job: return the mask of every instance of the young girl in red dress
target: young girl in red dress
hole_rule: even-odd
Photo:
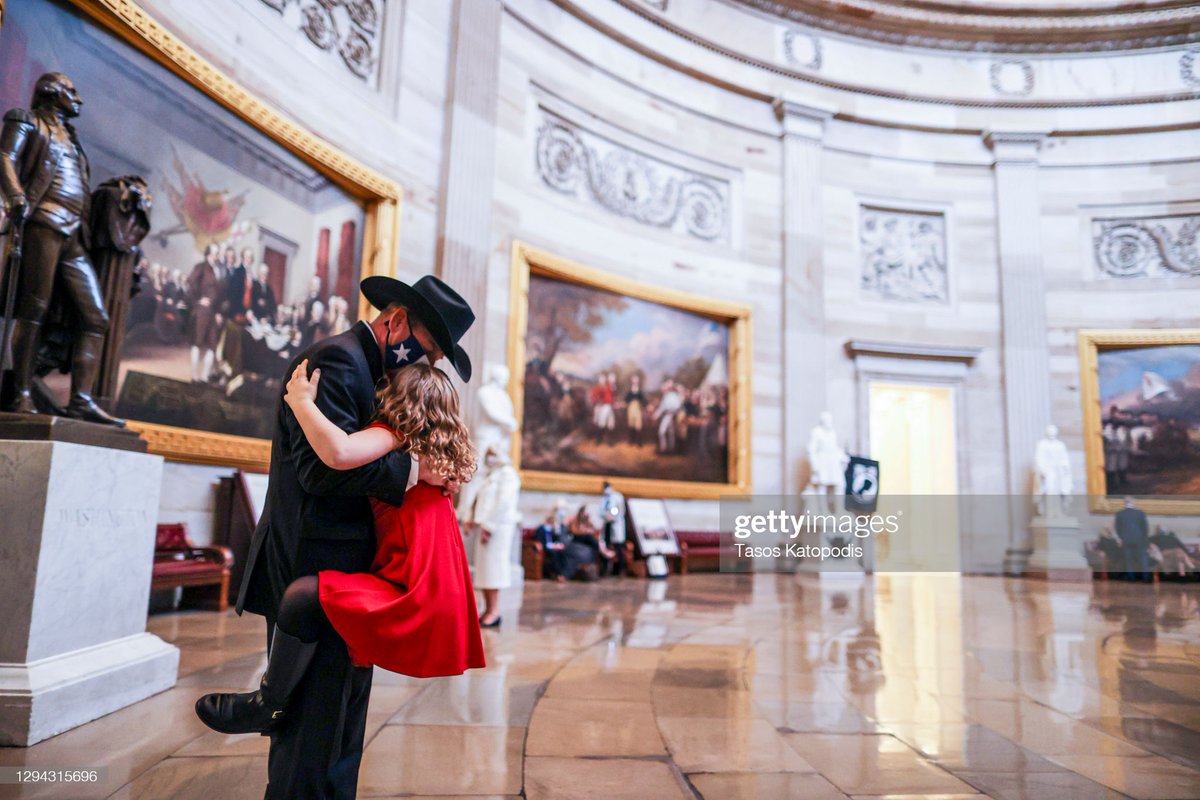
[[[335,633],[346,643],[355,666],[373,666],[415,677],[452,676],[486,665],[470,572],[454,508],[440,486],[449,481],[466,483],[474,472],[476,459],[468,430],[460,419],[458,395],[445,372],[420,362],[400,369],[380,393],[376,423],[349,435],[327,419],[315,404],[321,370],[308,376],[306,360],[298,366],[287,385],[285,397],[315,453],[331,469],[351,469],[373,461],[400,447],[413,456],[413,473],[418,478],[398,508],[372,498],[377,547],[370,573],[347,573],[329,570],[297,579],[287,587],[279,608],[276,628],[301,643],[290,651],[294,664],[274,665],[274,650],[266,675],[283,674],[282,686],[263,685],[247,703],[237,704],[236,727],[225,733],[267,732],[282,722],[289,694],[299,683],[319,639]]]
[[[362,431],[347,434],[324,416],[315,403],[321,370],[308,377],[307,362],[300,363],[288,384],[285,397],[311,446],[324,463],[334,469],[351,469],[372,462],[398,447],[409,451],[419,478],[398,508],[372,498],[378,549],[370,573],[351,574],[328,570],[298,580],[285,592],[284,605],[297,582],[317,585],[297,587],[302,594],[318,590],[321,611],[348,646],[355,666],[377,665],[391,671],[415,677],[451,676],[485,665],[474,591],[461,533],[452,503],[439,487],[448,480],[467,483],[475,470],[476,458],[468,430],[460,418],[458,395],[446,373],[423,362],[402,368],[381,392],[378,420]]]

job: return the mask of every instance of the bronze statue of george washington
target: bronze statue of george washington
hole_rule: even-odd
[[[5,113],[0,139],[0,188],[5,210],[15,226],[23,226],[23,250],[16,276],[18,293],[14,317],[11,394],[6,410],[21,413],[38,413],[31,393],[40,343],[40,334],[56,290],[74,313],[78,332],[71,353],[71,394],[65,415],[96,423],[124,425],[97,405],[92,396],[97,381],[109,318],[96,272],[87,254],[87,223],[89,207],[89,170],[86,155],[69,120],[78,116],[83,103],[71,79],[60,73],[48,73],[37,79],[30,110],[14,109]]]

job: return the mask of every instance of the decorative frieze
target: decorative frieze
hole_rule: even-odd
[[[1029,62],[1021,60],[1009,60],[991,63],[989,72],[991,88],[998,94],[1010,96],[1025,96],[1030,95],[1034,87],[1034,70]]]
[[[278,12],[285,22],[296,27],[314,46],[323,51],[337,54],[344,65],[356,78],[373,84],[377,75],[382,39],[382,31],[385,0],[260,0],[267,6]]]
[[[1190,49],[1182,54],[1180,58],[1179,69],[1181,80],[1188,86],[1195,88],[1200,88],[1200,50],[1194,49]]]
[[[730,182],[726,180],[694,171],[686,167],[652,156],[577,125],[544,108],[539,108],[540,122],[535,144],[536,168],[544,183],[557,191],[637,222],[709,242],[728,243],[730,239]]]
[[[1197,239],[1200,234],[1200,214],[1140,218],[1093,219],[1092,226],[1096,271],[1100,278],[1127,279],[1175,276],[1200,276],[1200,250]]]
[[[802,30],[786,28],[781,30],[781,51],[783,60],[790,66],[795,66],[816,71],[822,67],[822,46],[821,41],[817,36]]]
[[[861,286],[864,292],[879,299],[917,303],[949,304],[950,299],[946,247],[946,222],[944,213],[913,210],[900,210],[862,204],[860,211]]]
[[[893,0],[771,0],[725,0],[808,28],[905,47],[956,51],[1037,54],[1128,50],[1184,46],[1200,41],[1200,6],[1195,3],[1155,3],[1152,8],[1142,3],[1078,4],[1072,8],[1036,8],[1034,4],[984,4],[918,3]]]

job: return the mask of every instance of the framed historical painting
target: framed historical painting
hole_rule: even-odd
[[[672,525],[664,501],[656,498],[630,498],[627,503],[628,511],[637,540],[639,550],[643,556],[656,555],[680,555],[679,543]]]
[[[750,310],[747,306],[662,288],[608,274],[515,241],[513,247],[509,355],[512,394],[520,425],[513,448],[525,488],[600,493],[604,479],[631,496],[709,498],[750,490]]]
[[[1163,514],[1200,514],[1200,329],[1167,330],[1084,330],[1079,332],[1079,343],[1088,485],[1091,511],[1110,512],[1121,509],[1124,496],[1133,496],[1144,511]]]
[[[362,276],[394,272],[398,231],[400,187],[283,117],[212,66],[131,2],[120,0],[26,0],[8,6],[0,32],[0,109],[29,107],[32,87],[43,72],[62,72],[73,80],[85,104],[74,125],[89,162],[92,189],[113,176],[141,175],[153,198],[149,232],[141,242],[139,291],[113,320],[125,333],[110,378],[100,391],[108,406],[145,437],[152,451],[173,459],[265,470],[280,383],[292,355],[311,342],[346,329],[365,311],[357,287]]]

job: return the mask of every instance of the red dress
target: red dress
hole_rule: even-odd
[[[387,670],[415,677],[458,676],[468,669],[486,666],[469,566],[452,503],[437,487],[421,482],[408,491],[401,506],[397,507],[372,499],[378,548],[370,573],[347,573],[328,570],[319,572],[319,596],[324,612],[348,646],[352,660],[358,666],[377,665]]]

